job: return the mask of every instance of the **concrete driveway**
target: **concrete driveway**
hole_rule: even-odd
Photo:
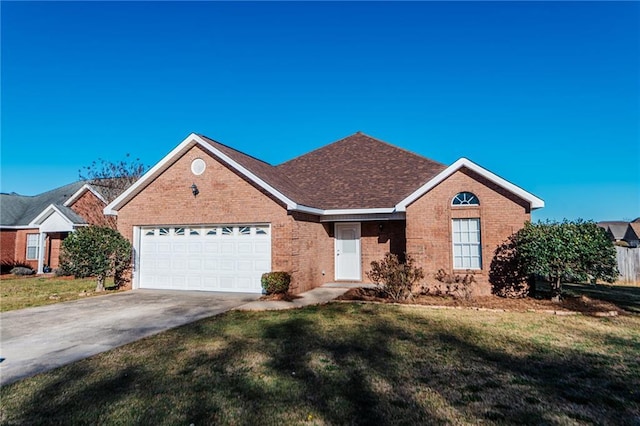
[[[260,294],[224,293],[177,291],[134,290],[125,292],[39,307],[7,312],[0,314],[0,386],[52,369],[178,326],[221,313],[259,298]]]

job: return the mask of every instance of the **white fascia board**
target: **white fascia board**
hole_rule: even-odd
[[[100,200],[106,205],[107,203],[106,199],[99,193],[89,184],[85,184],[63,204],[66,208],[72,204],[87,190],[91,192]]]
[[[37,216],[32,221],[28,226],[38,227],[50,216],[54,213],[58,213],[65,221],[74,226],[74,223],[65,215],[53,204],[51,204],[46,208]]]
[[[288,210],[299,211],[299,212],[308,213],[310,214],[322,216],[323,215],[325,211],[324,210],[297,204],[289,208],[288,209]]]
[[[406,207],[413,202],[454,173],[463,167],[465,167],[477,173],[487,179],[529,202],[532,210],[544,207],[544,201],[530,193],[482,167],[463,157],[458,160],[437,175],[396,205],[397,211],[406,211]]]
[[[361,209],[330,209],[324,210],[301,205],[295,205],[291,210],[303,212],[321,216],[332,215],[353,215],[376,214],[388,214],[396,212],[396,208],[383,208]]]
[[[154,179],[167,169],[175,158],[183,154],[189,149],[195,145],[199,145],[206,150],[239,172],[274,196],[279,200],[286,204],[288,209],[293,209],[297,204],[291,200],[248,170],[194,133],[192,133],[186,138],[175,148],[124,192],[111,203],[105,207],[104,211],[105,215],[117,215],[117,210],[145,187],[147,182]]]
[[[397,210],[394,208],[372,208],[370,209],[332,209],[324,210],[323,213],[325,215],[337,215],[358,214],[388,214],[393,213]]]
[[[6,230],[4,229],[11,230],[24,230],[37,229],[37,226],[32,226],[28,224],[26,225],[16,225],[12,226],[6,225],[0,225],[0,230]]]

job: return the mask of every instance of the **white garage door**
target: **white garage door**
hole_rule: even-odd
[[[139,280],[139,288],[157,289],[247,292],[253,293],[262,291],[260,280],[262,273],[271,271],[271,242],[270,227],[266,225],[226,226],[213,225],[209,226],[178,226],[141,228]]]

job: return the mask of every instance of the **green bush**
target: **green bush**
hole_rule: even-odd
[[[131,244],[117,231],[109,227],[90,226],[80,228],[68,236],[62,243],[61,262],[61,269],[72,274],[77,278],[82,278],[92,276],[97,278],[96,292],[104,290],[104,284],[107,276],[114,276],[114,281],[117,286],[121,285],[124,272],[130,267],[132,249]]]
[[[375,261],[371,262],[371,270],[366,273],[367,277],[378,286],[378,291],[382,297],[389,298],[396,301],[402,301],[413,297],[413,289],[416,284],[424,278],[424,273],[422,268],[414,266],[414,260],[411,256],[407,255],[404,263],[400,261],[397,255],[390,253],[386,253],[385,258],[380,261]]]
[[[267,272],[262,275],[261,280],[262,287],[266,295],[275,294],[286,294],[289,290],[290,283],[291,281],[291,277],[289,273],[280,271],[274,272]]]

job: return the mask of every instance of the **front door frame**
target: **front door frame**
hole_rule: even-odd
[[[361,234],[361,222],[334,222],[334,273],[336,281],[362,281],[362,273]],[[339,228],[351,228],[355,231],[356,237],[356,252],[354,262],[357,262],[357,265],[353,264],[351,265],[356,273],[355,275],[346,274],[340,268],[339,263],[344,257],[339,257],[343,254],[341,240],[339,238],[340,235]]]

